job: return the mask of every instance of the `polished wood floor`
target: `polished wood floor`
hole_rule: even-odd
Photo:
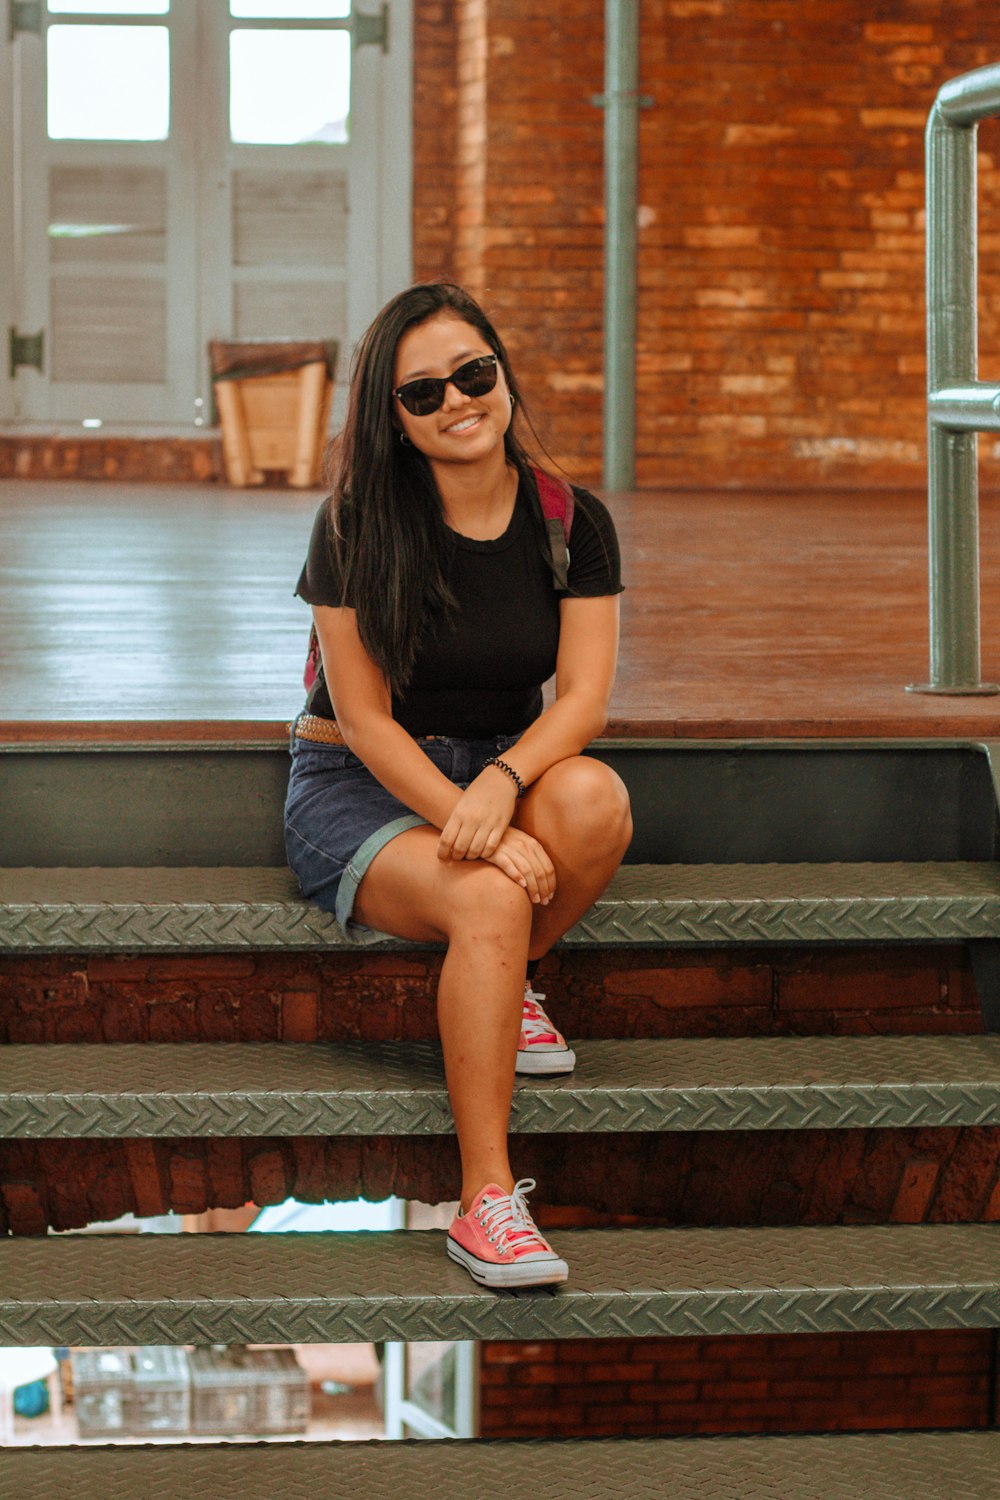
[[[626,493],[607,497],[617,520],[624,553],[623,646],[609,732],[692,738],[783,736],[991,736],[1000,732],[1000,698],[916,696],[904,687],[928,676],[925,496],[915,492],[693,492]],[[277,737],[298,706],[309,610],[292,596],[319,494],[210,487],[7,481],[0,488],[0,739]],[[983,676],[1000,682],[1000,494],[982,501]]]

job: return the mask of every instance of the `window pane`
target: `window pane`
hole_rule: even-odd
[[[230,113],[231,135],[233,142],[261,144],[336,143],[348,140],[347,122],[350,100],[350,35],[342,31],[258,31],[236,30],[230,38]]]
[[[48,9],[50,13],[76,14],[86,13],[93,14],[112,14],[116,15],[135,14],[147,15],[168,13],[170,6],[170,0],[48,0]]]
[[[332,19],[350,16],[351,0],[288,0],[284,5],[278,0],[230,0],[230,11],[233,17],[260,19]]]
[[[51,139],[166,140],[169,130],[169,33],[165,27],[54,25],[48,30],[48,134]]]

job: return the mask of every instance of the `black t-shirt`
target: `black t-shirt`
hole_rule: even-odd
[[[471,739],[518,733],[537,718],[542,708],[541,686],[555,672],[559,635],[559,601],[563,597],[612,595],[621,592],[619,550],[613,522],[605,506],[589,492],[574,488],[576,500],[569,541],[568,592],[559,591],[539,543],[522,483],[508,529],[498,538],[478,541],[452,531],[449,582],[459,605],[455,619],[432,629],[419,647],[412,679],[403,696],[392,698],[393,717],[413,735],[441,734]],[[325,502],[315,518],[307,559],[295,592],[309,604],[336,607],[348,604],[327,538],[327,508]],[[335,714],[322,678],[310,697],[311,712],[332,718]]]

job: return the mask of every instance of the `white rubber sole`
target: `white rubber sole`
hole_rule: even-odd
[[[529,1047],[524,1051],[518,1051],[516,1059],[515,1072],[522,1075],[558,1075],[570,1073],[575,1069],[576,1055],[571,1048],[557,1049],[546,1053]]]
[[[551,1261],[536,1261],[525,1263],[499,1264],[483,1261],[465,1249],[449,1236],[447,1240],[447,1253],[452,1260],[464,1267],[478,1284],[494,1289],[515,1289],[535,1286],[561,1284],[567,1280],[569,1273],[567,1263],[555,1256]]]

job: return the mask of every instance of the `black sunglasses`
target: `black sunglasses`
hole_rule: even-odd
[[[498,360],[495,354],[477,357],[461,365],[448,378],[421,377],[399,387],[393,393],[412,416],[424,416],[434,413],[443,406],[446,386],[452,383],[461,394],[472,397],[485,395],[496,387],[498,372]]]

